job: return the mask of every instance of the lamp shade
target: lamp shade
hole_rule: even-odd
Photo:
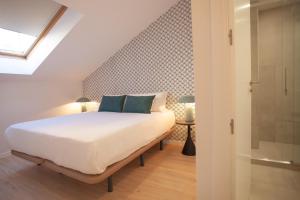
[[[179,98],[178,103],[195,103],[195,100],[194,96],[190,95],[185,95],[187,96],[183,96]]]
[[[90,102],[90,99],[85,97],[81,97],[75,101],[78,102],[83,103],[86,102]]]

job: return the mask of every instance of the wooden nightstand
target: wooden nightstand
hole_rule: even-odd
[[[192,156],[196,155],[196,151],[195,146],[192,139],[191,134],[191,130],[192,130],[191,126],[194,125],[195,125],[195,124],[194,120],[193,122],[187,122],[184,120],[176,120],[176,124],[180,125],[184,125],[187,126],[188,130],[187,131],[188,134],[187,135],[186,141],[183,148],[182,153],[182,154],[190,156]]]

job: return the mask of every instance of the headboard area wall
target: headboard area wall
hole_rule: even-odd
[[[167,108],[173,110],[177,118],[182,118],[184,114],[184,107],[176,102],[181,95],[194,94],[194,75],[192,59],[192,38],[191,9],[190,0],[180,0],[177,4],[170,8],[166,13],[161,16],[147,28],[112,56],[95,71],[84,80],[83,85],[83,95],[99,102],[102,95],[119,94],[147,93],[152,92],[165,91],[169,92],[167,100]],[[173,140],[184,141],[186,136],[186,127],[180,126],[176,126],[175,132],[170,139]]]

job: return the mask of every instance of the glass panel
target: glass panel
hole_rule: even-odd
[[[250,200],[262,199],[283,200],[281,199],[298,200],[300,195],[299,184],[298,182],[300,173],[295,165],[300,164],[300,53],[300,4],[298,0],[251,0],[251,69],[252,108],[251,143],[252,147],[251,194]]]
[[[251,146],[250,142],[251,138],[251,126],[250,122],[251,118],[251,94],[249,91],[249,83],[251,79],[251,45],[250,22],[250,0],[236,0],[234,3],[234,36],[235,58],[235,72],[238,76],[235,76],[235,126],[235,163],[234,186],[235,190],[234,195],[234,199],[239,200],[245,200],[249,199],[250,187],[251,181],[250,177],[251,173]]]
[[[22,55],[32,46],[36,39],[36,37],[8,30],[0,28],[0,52],[5,52],[9,53],[20,54]]]
[[[294,20],[294,71],[294,92],[294,111],[293,115],[294,119],[294,145],[293,160],[296,164],[300,164],[300,7],[299,3],[293,8]]]
[[[299,89],[299,69],[297,71],[299,52],[299,40],[299,32],[299,19],[296,24],[295,12],[299,16],[299,10],[292,12],[299,3],[290,1],[251,1],[251,44],[252,48],[251,52],[252,56],[252,123],[252,157],[259,159],[290,162],[294,160],[295,149],[294,144],[298,139],[299,126],[296,121],[297,112],[295,103],[300,101],[297,92]]]
[[[242,54],[247,54],[248,52],[246,48],[241,49],[237,48],[248,41],[239,39],[248,35],[251,31],[251,74],[250,91],[252,92],[251,107],[251,156],[252,160],[251,171],[251,189],[250,200],[259,199],[263,199],[282,200],[280,199],[298,200],[300,194],[298,181],[299,175],[299,171],[288,169],[292,166],[295,169],[294,165],[300,165],[300,1],[296,0],[250,0],[250,20],[251,28],[249,31],[245,26],[240,31],[241,23],[246,19],[240,20],[238,12],[242,10],[246,10],[249,6],[247,3],[241,4],[236,9],[235,22],[235,56],[246,63],[245,65],[236,65],[240,67],[236,72],[238,78],[242,78],[246,72],[243,69],[247,63]],[[235,0],[235,5],[244,1],[241,0]],[[245,197],[239,196],[235,199],[246,199]],[[238,173],[237,178],[242,177]]]

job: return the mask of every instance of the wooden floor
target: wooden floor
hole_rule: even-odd
[[[13,156],[6,158],[0,160],[0,200],[84,200],[122,200],[126,199],[135,200],[191,200],[195,199],[195,189],[196,185],[195,174],[195,157],[184,156],[180,153],[182,147],[174,144],[167,144],[162,152],[157,145],[145,154],[145,166],[140,168],[138,160],[136,160],[118,172],[113,176],[114,188],[114,193],[107,193],[107,183],[105,182],[93,185],[88,185],[51,171],[45,168],[37,166],[29,162]]]

